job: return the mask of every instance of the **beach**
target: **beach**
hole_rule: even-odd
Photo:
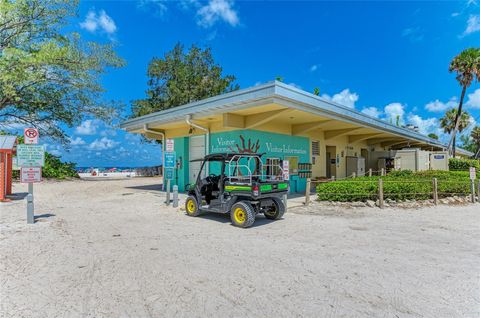
[[[260,215],[252,228],[243,229],[232,226],[228,216],[210,215],[194,218],[186,216],[183,209],[165,206],[159,178],[128,178],[99,180],[47,181],[35,185],[36,224],[26,225],[26,204],[24,198],[0,205],[0,255],[1,317],[480,317],[479,265],[480,261],[480,205],[446,206],[408,210],[333,207],[307,213],[304,208],[291,207],[282,220],[271,222]],[[26,185],[14,184],[14,193],[26,193]]]

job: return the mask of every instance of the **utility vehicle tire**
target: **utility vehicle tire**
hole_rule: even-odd
[[[282,218],[285,212],[285,206],[283,202],[284,201],[279,198],[276,197],[272,198],[273,204],[273,208],[269,211],[265,211],[264,214],[267,219],[276,220]]]
[[[255,220],[255,211],[253,207],[249,202],[245,201],[240,201],[234,204],[233,204],[230,212],[231,220],[234,226],[245,228],[252,226]]]
[[[185,203],[185,210],[188,216],[190,216],[195,217],[200,215],[201,214],[198,203],[195,197],[196,196],[189,195],[186,200]]]

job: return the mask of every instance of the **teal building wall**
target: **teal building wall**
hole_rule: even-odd
[[[238,152],[261,153],[266,153],[262,158],[264,163],[266,158],[278,158],[283,161],[286,157],[298,157],[298,163],[306,163],[310,162],[310,143],[309,138],[254,130],[236,130],[210,134],[209,153]],[[180,191],[184,191],[186,183],[188,183],[189,163],[189,158],[188,154],[189,150],[189,137],[183,137],[179,138],[175,138],[175,148],[177,159],[182,161],[181,167],[177,170],[176,179],[173,184],[178,184]],[[302,192],[305,190],[306,180],[297,176],[292,174],[290,177],[290,186],[291,192]]]

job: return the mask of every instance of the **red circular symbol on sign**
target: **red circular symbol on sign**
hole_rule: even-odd
[[[37,135],[37,131],[34,129],[27,129],[25,132],[25,136],[29,138],[35,138]]]

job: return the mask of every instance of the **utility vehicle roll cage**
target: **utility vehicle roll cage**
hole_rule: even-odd
[[[200,161],[204,161],[201,171],[206,162],[213,161],[222,161],[228,166],[224,171],[229,173],[225,176],[230,184],[245,184],[252,185],[253,179],[258,179],[264,181],[282,181],[284,180],[281,166],[270,161],[270,163],[263,164],[261,158],[265,153],[257,154],[225,153],[209,154],[203,159],[192,160],[191,162]],[[242,162],[245,157],[247,159]]]

